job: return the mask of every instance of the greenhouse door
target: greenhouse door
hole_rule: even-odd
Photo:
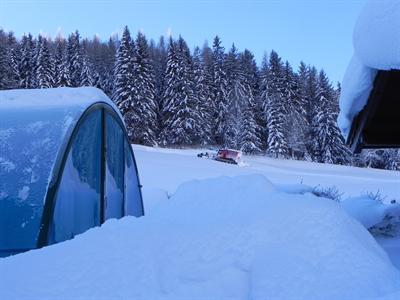
[[[114,117],[109,114],[110,113],[105,112],[104,136],[105,138],[105,158],[104,156],[105,163],[104,167],[105,171],[104,192],[104,220],[112,218],[121,218],[124,214],[124,131]]]

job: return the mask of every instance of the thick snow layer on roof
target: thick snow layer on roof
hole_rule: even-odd
[[[32,90],[16,90],[0,91],[0,236],[7,236],[9,246],[14,244],[13,248],[20,248],[23,243],[24,247],[34,247],[36,235],[31,233],[38,230],[46,192],[58,154],[62,146],[66,144],[74,127],[84,111],[93,103],[101,102],[113,105],[106,95],[96,88],[85,87],[81,88],[63,88]],[[3,247],[4,239],[0,239],[0,251]]]
[[[394,293],[400,289],[400,274],[391,264],[387,256],[361,224],[351,218],[333,201],[309,195],[289,194],[282,191],[261,175],[249,175],[231,178],[227,177],[191,181],[181,185],[171,198],[158,204],[147,216],[137,219],[128,217],[119,221],[113,220],[70,241],[0,260],[0,274],[8,274],[0,280],[0,299],[38,298],[43,299],[89,298],[94,299],[198,299],[370,299]]]
[[[383,70],[400,69],[400,0],[374,0],[367,3],[359,16],[354,30],[353,41],[356,55],[364,65],[374,69]]]
[[[15,108],[46,108],[69,107],[77,107],[84,108],[96,102],[105,102],[111,105],[113,105],[107,96],[99,89],[91,87],[72,88],[62,87],[63,88],[41,89],[24,89],[0,91],[0,110],[9,110]]]
[[[338,121],[340,127],[345,137],[349,134],[351,123],[353,119],[363,108],[367,102],[370,93],[373,87],[374,80],[378,70],[400,69],[400,1],[396,0],[370,0],[366,4],[360,14],[356,23],[353,36],[354,54],[346,71],[342,85],[342,93],[340,99],[340,113]]]
[[[352,120],[363,108],[367,103],[377,71],[363,65],[357,56],[353,56],[347,69],[343,80],[341,94],[339,102],[340,108],[340,112],[338,120],[338,124],[344,135],[347,136],[350,130]]]

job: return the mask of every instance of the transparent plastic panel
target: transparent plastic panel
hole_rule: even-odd
[[[71,122],[66,122],[71,118],[67,111],[56,109],[49,110],[39,109],[33,109],[29,110],[22,108],[17,110],[11,109],[0,109],[0,257],[13,253],[36,248],[45,195],[52,168],[64,135]]]
[[[54,212],[49,235],[49,244],[63,241],[71,238],[78,234],[82,233],[92,227],[100,225],[100,195],[101,167],[101,111],[97,110],[89,114],[81,125],[77,134],[72,142],[71,148],[64,168],[60,185],[57,192]]]
[[[143,209],[138,177],[136,171],[135,161],[134,160],[130,150],[131,146],[126,139],[124,143],[125,145],[125,214],[138,217],[143,215]]]
[[[106,162],[105,195],[105,219],[114,218],[121,218],[123,215],[123,206],[124,174],[123,176],[124,168],[124,137],[123,130],[115,119],[110,114],[106,114],[105,124],[106,142],[105,144],[106,148]]]

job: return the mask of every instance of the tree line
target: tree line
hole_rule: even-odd
[[[148,39],[141,31],[134,38],[126,26],[120,39],[115,36],[103,43],[98,37],[83,39],[77,31],[65,38],[61,36],[51,39],[41,35],[34,37],[28,33],[18,40],[13,33],[0,30],[0,89],[95,86],[101,89],[116,103],[124,117],[130,142],[151,146],[185,147],[214,145],[238,149],[246,153],[266,153],[273,157],[306,159],[325,163],[348,164],[354,161],[352,155],[346,146],[336,122],[339,110],[338,103],[341,85],[333,86],[325,72],[302,62],[295,70],[274,51],[265,56],[260,66],[256,62],[251,50],[239,51],[234,45],[228,50],[224,49],[220,38],[216,35],[210,47],[206,42],[202,48],[196,47],[191,51],[183,37],[161,37],[157,43]]]

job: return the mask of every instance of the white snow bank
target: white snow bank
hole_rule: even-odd
[[[341,202],[341,206],[353,217],[356,219],[367,228],[370,228],[382,222],[385,217],[400,217],[400,204],[390,204],[382,203],[367,196],[356,197],[347,199]]]
[[[396,0],[369,0],[358,17],[354,31],[353,40],[356,56],[361,60],[364,65],[374,69],[385,70],[396,69],[400,69],[400,1]]]
[[[338,119],[338,124],[343,134],[347,136],[350,130],[352,120],[364,107],[367,103],[377,71],[363,65],[357,56],[353,56],[347,69],[343,81],[339,103],[340,107],[340,113]]]
[[[119,221],[113,220],[74,239],[57,245],[0,260],[0,274],[6,274],[0,281],[0,299],[19,299],[26,298],[49,299],[83,298],[88,299],[319,299],[356,299],[375,298],[397,292],[400,288],[400,274],[391,264],[387,256],[363,227],[351,218],[335,202],[308,195],[287,194],[281,191],[260,175],[233,177],[225,177],[194,181],[183,184],[169,200],[160,202],[146,217],[137,219],[128,217]]]

